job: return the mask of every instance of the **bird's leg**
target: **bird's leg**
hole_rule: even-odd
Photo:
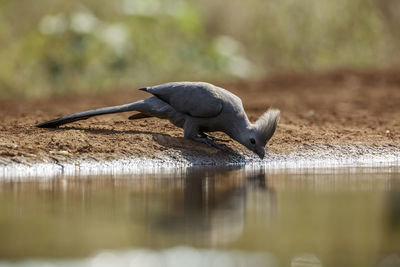
[[[204,132],[200,132],[200,136],[204,138],[207,138],[213,141],[228,142],[229,142],[229,140],[216,137],[211,135]]]
[[[201,137],[197,136],[193,138],[192,139],[192,140],[203,143],[209,146],[214,147],[218,149],[223,149],[224,147],[224,146],[206,137]]]
[[[199,137],[199,133],[198,128],[193,125],[187,122],[185,122],[184,127],[184,136],[186,139],[190,139],[194,141],[200,142],[219,149],[221,149],[224,147],[220,144],[216,143],[216,142],[201,135],[201,132]]]

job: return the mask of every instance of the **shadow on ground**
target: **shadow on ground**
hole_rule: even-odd
[[[93,134],[106,135],[116,135],[120,134],[137,135],[151,135],[153,140],[158,144],[167,150],[171,150],[170,156],[173,158],[178,154],[191,164],[196,165],[200,165],[209,164],[213,165],[229,163],[244,163],[245,157],[241,154],[225,144],[219,143],[221,148],[212,147],[202,143],[197,142],[180,137],[174,137],[168,134],[159,133],[150,131],[130,130],[102,129],[93,129],[89,128],[68,126],[68,127],[57,128],[55,131],[69,130],[82,131]]]

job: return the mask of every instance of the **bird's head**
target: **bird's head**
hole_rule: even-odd
[[[265,153],[265,147],[267,143],[273,135],[276,129],[280,116],[280,111],[276,109],[270,109],[259,117],[257,121],[252,125],[251,129],[246,137],[242,139],[242,144],[246,146],[250,150],[257,154],[263,160]]]

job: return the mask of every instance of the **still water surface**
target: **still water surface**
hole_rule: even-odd
[[[0,181],[0,266],[180,266],[397,266],[400,262],[400,167],[371,168],[321,169],[294,171],[267,171],[261,168],[216,168],[192,168],[161,171],[152,174],[40,178]]]

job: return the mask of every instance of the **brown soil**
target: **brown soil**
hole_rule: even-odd
[[[272,106],[281,110],[281,119],[277,131],[267,147],[269,151],[280,154],[287,154],[301,146],[329,144],[336,145],[359,144],[373,146],[383,146],[400,147],[400,72],[394,71],[386,72],[360,73],[343,71],[324,74],[283,74],[258,82],[238,82],[230,84],[217,84],[240,96],[250,119],[254,120],[268,108]],[[207,146],[183,139],[182,130],[173,126],[167,121],[154,118],[135,121],[127,120],[128,113],[117,114],[97,117],[67,125],[57,129],[38,129],[33,125],[56,117],[89,109],[130,102],[149,96],[145,93],[134,89],[124,89],[100,95],[88,95],[57,97],[35,101],[0,100],[0,166],[14,162],[25,163],[49,161],[60,162],[81,159],[108,160],[132,156],[162,159],[164,154],[173,151],[181,155],[220,157],[246,149],[232,140],[226,143],[227,149],[221,151]],[[216,133],[218,137],[229,138],[222,133]]]

